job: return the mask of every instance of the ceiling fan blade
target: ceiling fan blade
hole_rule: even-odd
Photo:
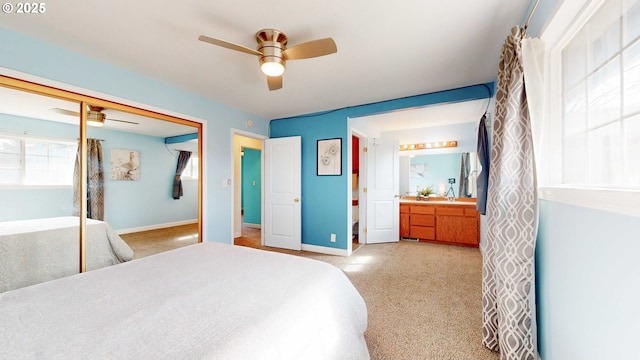
[[[267,77],[267,81],[269,90],[271,91],[281,89],[283,81],[282,80],[282,76],[278,76],[276,77]]]
[[[130,121],[114,119],[110,118],[106,118],[107,121],[113,121],[118,122],[131,124],[135,125],[139,125],[139,123]]]
[[[198,39],[201,41],[233,50],[242,52],[258,56],[262,56],[262,53],[256,50],[246,47],[228,42],[203,35],[200,35]]]
[[[77,112],[59,108],[53,108],[49,110],[63,115],[78,117],[81,115]]]
[[[326,38],[322,39],[314,40],[296,45],[290,48],[287,48],[284,52],[285,58],[289,60],[304,59],[322,56],[338,52],[337,51],[337,46],[332,38]]]

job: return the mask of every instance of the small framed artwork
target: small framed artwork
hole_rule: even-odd
[[[342,166],[341,161],[341,138],[317,140],[317,176],[332,176],[341,175],[341,170]]]
[[[135,181],[139,180],[140,170],[140,152],[135,150],[115,149],[111,149],[110,169],[111,175],[111,180],[131,181]]]

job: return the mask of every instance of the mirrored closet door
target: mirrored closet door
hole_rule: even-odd
[[[182,119],[99,99],[0,76],[0,219],[0,239],[3,250],[0,268],[0,292],[118,263],[172,248],[201,241],[202,180],[199,171],[201,167],[201,124]],[[147,244],[137,252],[123,239],[145,234]],[[177,232],[180,236],[172,235],[172,244],[163,243],[162,235]]]

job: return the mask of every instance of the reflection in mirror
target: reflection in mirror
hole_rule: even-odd
[[[475,179],[480,169],[475,152],[455,153],[426,155],[404,156],[400,156],[400,179],[399,186],[401,195],[416,196],[418,191],[428,187],[432,188],[436,196],[447,197],[447,193],[453,192],[455,197],[476,197],[476,188]],[[454,183],[450,185],[450,179],[454,179]]]
[[[167,121],[173,118],[157,114],[158,118],[148,117],[139,114],[155,114],[141,110],[123,111],[128,108],[117,103],[114,110],[106,108],[110,103],[101,100],[86,107],[87,120],[98,121],[100,126],[86,126],[88,166],[86,241],[86,271],[130,260],[135,256],[139,257],[198,242],[200,238],[200,191],[199,170],[200,166],[199,125],[185,120]],[[4,249],[0,263],[0,278],[12,280],[0,282],[0,292],[77,273],[80,269],[80,226],[77,198],[82,177],[77,157],[80,153],[80,103],[0,86],[0,195],[2,202],[0,209],[0,240]],[[101,174],[95,174],[91,168],[93,162]],[[180,191],[178,198],[174,196],[175,183]],[[95,161],[90,157],[95,146]],[[182,164],[178,163],[182,153]]]
[[[191,126],[155,119],[124,111],[100,108],[104,125],[87,127],[87,139],[97,139],[102,148],[104,175],[104,209],[105,219],[125,242],[132,247],[137,258],[199,242],[199,191],[198,180],[199,174],[198,129]]]
[[[0,239],[2,250],[0,262],[0,292],[77,273],[79,269],[79,219],[73,216],[73,178],[79,128],[79,117],[72,118],[52,112],[52,108],[63,107],[79,111],[79,103],[12,89],[0,86],[0,175],[0,197],[2,201],[0,208]]]

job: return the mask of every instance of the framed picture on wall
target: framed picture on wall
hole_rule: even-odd
[[[133,150],[115,149],[111,149],[111,157],[110,161],[111,171],[111,180],[134,181],[139,179],[140,154],[139,151]]]
[[[341,138],[331,139],[317,140],[317,176],[337,176],[341,175],[341,170],[342,166],[341,161]]]

